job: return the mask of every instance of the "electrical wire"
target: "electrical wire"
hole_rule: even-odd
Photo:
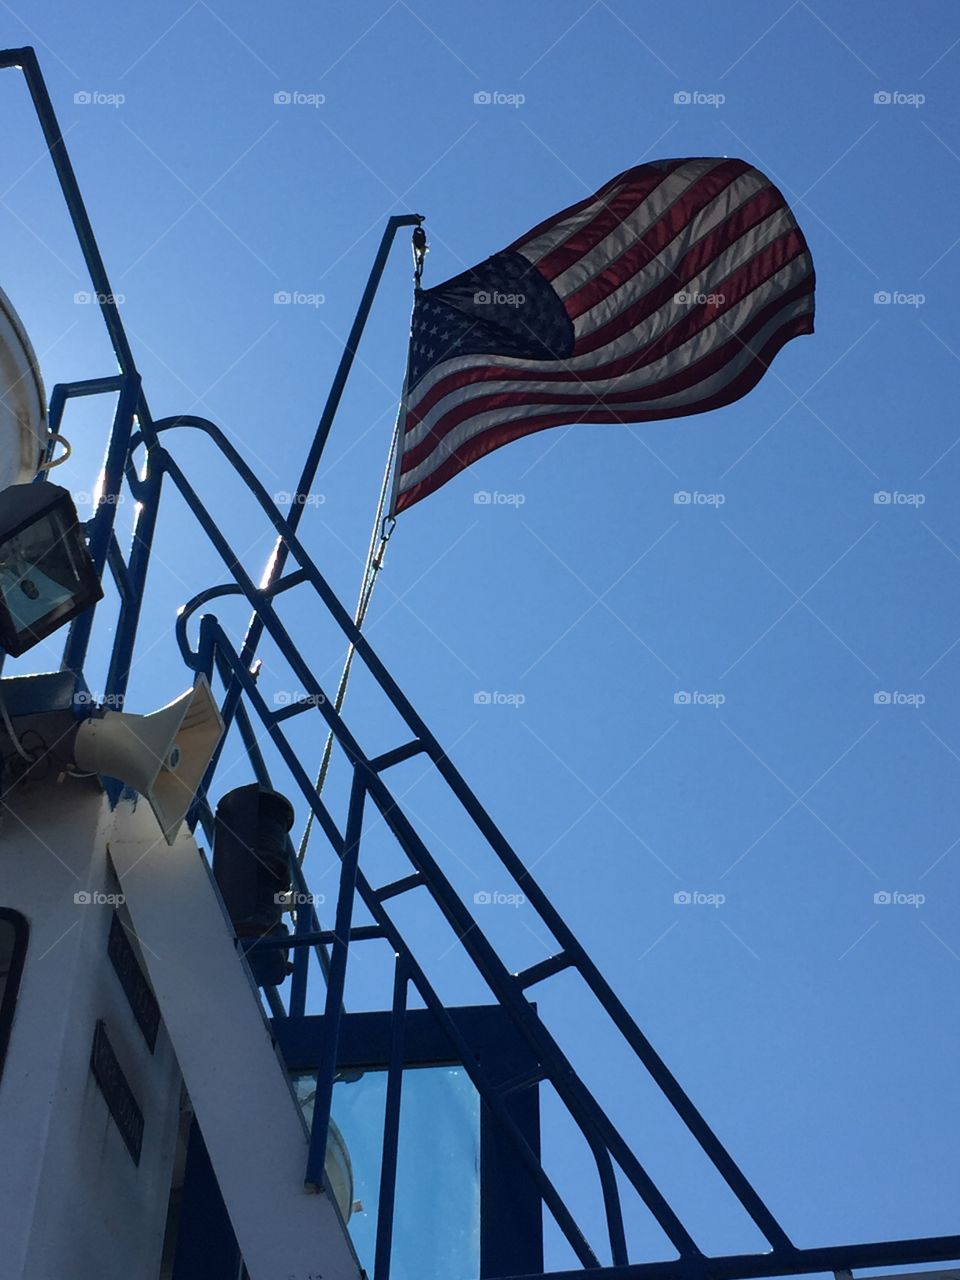
[[[0,694],[0,720],[18,755],[30,764],[34,763],[34,759],[24,748],[15,730],[4,698]]]

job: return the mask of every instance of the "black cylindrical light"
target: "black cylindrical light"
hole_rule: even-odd
[[[283,921],[285,894],[289,891],[290,873],[287,852],[287,837],[294,820],[294,807],[284,795],[254,783],[231,791],[222,797],[216,809],[213,855],[213,872],[231,920],[257,983],[262,986],[275,986],[283,982],[288,972],[288,951],[273,949],[263,951],[251,950],[258,939],[289,935]]]

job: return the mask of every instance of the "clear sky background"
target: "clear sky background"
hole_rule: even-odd
[[[372,0],[326,7],[171,0],[136,9],[99,0],[74,8],[41,1],[0,12],[3,44],[37,46],[155,415],[198,412],[224,425],[273,493],[292,490],[387,215],[415,210],[428,216],[428,285],[458,273],[635,162],[681,155],[738,155],[762,167],[790,198],[818,268],[817,334],[790,344],[750,397],[709,416],[634,427],[576,427],[542,433],[500,450],[400,518],[368,627],[380,653],[639,1022],[799,1245],[956,1232],[960,840],[960,518],[957,513],[960,238],[960,15],[954,5],[783,0],[659,7],[615,0],[469,4]],[[19,75],[3,74],[2,280],[32,334],[48,385],[114,371],[96,308],[73,298],[89,287]],[[301,531],[323,570],[349,604],[354,599],[402,376],[412,286],[407,232],[399,239]],[[536,993],[552,1025],[705,1249],[736,1252],[759,1244],[588,1002],[562,977]],[[129,709],[150,710],[187,684],[171,630],[177,605],[225,575],[174,496],[165,503]],[[413,762],[392,778],[464,898],[516,889],[483,855],[440,791]],[[171,445],[256,575],[273,544],[269,528],[208,448],[189,438]],[[482,1000],[440,923],[411,900],[397,908],[449,1000]],[[475,915],[515,967],[555,949],[528,906],[479,905]],[[587,1186],[585,1154],[548,1107],[546,1149],[601,1251],[597,1197]],[[89,494],[100,463],[112,405],[78,408],[66,421],[76,458],[56,477]],[[335,684],[342,646],[310,597],[290,597],[284,615],[327,685]],[[371,753],[402,741],[396,721],[359,676],[347,713]],[[383,1007],[386,970],[358,957],[349,1007]],[[314,889],[333,895],[334,863],[316,836],[307,866]],[[268,646],[262,687],[281,699],[298,689]],[[108,606],[100,614],[88,678],[96,689],[111,639]],[[630,1212],[639,1257],[670,1254],[641,1213]],[[381,828],[370,830],[370,876],[376,880],[392,857]],[[296,737],[308,769],[322,750],[319,719]],[[231,747],[220,789],[250,777]],[[330,803],[342,814],[343,772],[333,772]],[[55,663],[54,645],[11,669]],[[675,901],[675,894],[723,895],[722,904]],[[474,102],[481,92],[514,95],[514,105]],[[275,304],[276,292],[314,295],[314,302]],[[278,92],[325,100],[275,103]],[[246,610],[220,613],[238,631]],[[477,705],[477,692],[515,696]],[[677,492],[714,496],[683,505]]]

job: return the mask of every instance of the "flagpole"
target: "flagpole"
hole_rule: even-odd
[[[357,604],[353,619],[357,631],[362,629],[378,575],[382,567],[390,533],[384,530],[385,520],[384,511],[388,495],[391,472],[394,467],[403,414],[401,407],[393,434],[375,516]],[[352,642],[348,648],[334,701],[334,709],[339,716],[343,706],[356,649]],[[322,792],[332,755],[334,736],[333,731],[328,731],[315,783],[317,796]],[[312,831],[314,814],[311,808],[298,849],[298,863],[303,863]]]
[[[403,444],[406,428],[408,383],[410,358],[408,353],[408,366],[404,381],[402,396],[395,435],[392,482],[390,488],[390,498],[388,510],[383,522],[382,534],[388,541],[396,524],[396,510],[401,478],[401,468],[403,453]]]
[[[360,340],[397,230],[404,226],[421,227],[423,216],[418,214],[392,216],[388,221],[336,373],[304,464],[291,507],[287,515],[287,522],[292,532],[296,533],[310,489],[314,481]],[[279,538],[262,587],[270,586],[282,572],[288,553],[284,539]]]
[[[405,436],[409,386],[411,369],[413,334],[413,321],[411,317],[411,330],[398,421],[395,436],[395,450],[393,480],[390,504],[384,524],[384,535],[388,540],[395,528],[403,455],[403,443]],[[426,235],[421,224],[413,231],[412,246],[414,261],[414,307],[421,290],[421,285],[426,256],[429,251]]]
[[[407,409],[407,397],[410,373],[412,335],[411,331],[400,401],[370,537],[358,600],[353,620],[358,632],[362,629],[379,573],[382,568],[388,543],[395,527],[395,510],[399,483]],[[428,247],[422,225],[419,221],[413,233],[412,244],[414,260],[414,308],[419,294],[425,258]],[[344,702],[356,649],[352,642],[348,648],[334,701],[334,709],[339,716]],[[334,735],[331,729],[327,735],[314,789],[319,797],[324,786],[332,754]],[[311,808],[298,849],[298,862],[303,864],[313,827],[314,814]]]

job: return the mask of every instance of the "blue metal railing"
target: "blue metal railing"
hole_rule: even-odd
[[[126,692],[164,479],[177,490],[224,563],[231,581],[202,590],[182,609],[175,632],[185,663],[224,685],[223,718],[238,732],[255,778],[269,787],[272,781],[256,735],[260,723],[341,864],[334,927],[322,927],[292,846],[288,846],[292,883],[300,896],[294,936],[256,944],[292,948],[294,959],[287,1008],[276,989],[266,992],[274,1016],[303,1017],[312,950],[326,978],[324,1058],[319,1069],[306,1182],[323,1188],[325,1147],[337,1062],[337,1035],[351,948],[369,940],[386,941],[394,953],[392,1021],[374,1278],[388,1280],[395,1201],[405,1016],[412,987],[436,1020],[583,1268],[610,1280],[730,1280],[859,1268],[928,1263],[960,1259],[960,1235],[804,1250],[796,1247],[642,1032],[361,633],[296,535],[302,511],[396,230],[421,220],[414,214],[389,220],[289,513],[285,516],[217,425],[191,415],[154,422],[34,51],[23,48],[0,54],[0,65],[22,68],[118,360],[118,375],[56,386],[50,408],[51,427],[57,430],[71,398],[102,394],[117,395],[99,505],[87,528],[91,553],[101,573],[110,572],[120,597],[120,610],[104,694],[111,707],[121,706]],[[711,1258],[704,1255],[603,1107],[575,1071],[526,993],[557,974],[572,971],[581,979],[770,1245],[769,1253]],[[518,973],[509,972],[383,778],[397,763],[423,754],[556,940],[556,953]],[[536,1067],[521,1080],[495,1085],[478,1062],[387,905],[415,888],[425,889],[453,931],[464,954],[531,1052]],[[406,725],[410,739],[372,759],[365,754],[287,631],[278,612],[288,591],[310,588]],[[508,1111],[508,1094],[550,1083],[590,1147],[603,1203],[611,1265],[604,1266],[545,1167]],[[270,576],[256,586],[165,443],[183,430],[201,430],[254,497],[278,537]],[[350,804],[342,832],[301,763],[284,729],[287,721],[311,712],[320,715],[350,767]],[[616,1169],[644,1201],[678,1254],[673,1262],[630,1262]],[[377,888],[367,880],[361,859],[363,816],[369,799],[410,863],[410,873]],[[250,669],[262,635],[269,636],[307,697],[279,711],[268,706]],[[246,599],[252,616],[239,650],[211,612],[200,617],[195,649],[188,636],[191,619],[212,602],[234,595]],[[82,681],[94,611],[74,621],[67,635],[62,665]],[[128,556],[117,539],[114,517],[124,483],[138,504]],[[206,776],[190,818],[210,835],[212,817],[207,797],[219,756]],[[374,924],[354,924],[356,903],[362,903]],[[555,1280],[574,1280],[583,1270],[553,1272]],[[133,461],[142,448],[142,472]]]
[[[368,793],[495,998],[502,1004],[543,1064],[543,1079],[551,1082],[584,1133],[598,1163],[614,1256],[625,1255],[621,1211],[611,1155],[683,1257],[700,1257],[694,1241],[592,1094],[587,1090],[523,993],[540,974],[511,975],[404,814],[400,805],[349,730],[283,626],[275,607],[280,590],[257,588],[240,565],[228,541],[169,452],[159,444],[154,449],[154,462],[180,493],[237,581],[216,590],[245,595],[307,696],[300,712],[319,712],[354,769],[348,827],[341,833],[281,728],[290,711],[269,710],[246,664],[217,623],[212,649],[226,656],[240,685],[343,865],[327,997],[327,1026],[335,1026],[341,1009],[353,903],[357,892],[392,944],[411,964],[412,979],[428,1007],[442,1007],[398,932],[390,926],[378,892],[366,883],[358,869],[362,807]],[[360,632],[249,467],[216,425],[191,416],[156,423],[157,439],[172,429],[188,427],[204,431],[228,460],[285,541],[289,553],[410,730],[418,750],[428,756],[560,945],[568,968],[575,966],[655,1078],[771,1245],[790,1250],[790,1241],[600,974]],[[335,1067],[336,1043],[333,1036],[318,1082],[308,1180],[321,1184]],[[567,1238],[587,1267],[599,1263],[545,1181],[543,1191]],[[186,625],[197,605],[191,601],[178,618],[178,639],[186,662],[199,670],[198,658],[186,641]],[[475,1080],[489,1106],[492,1102],[482,1081]]]

